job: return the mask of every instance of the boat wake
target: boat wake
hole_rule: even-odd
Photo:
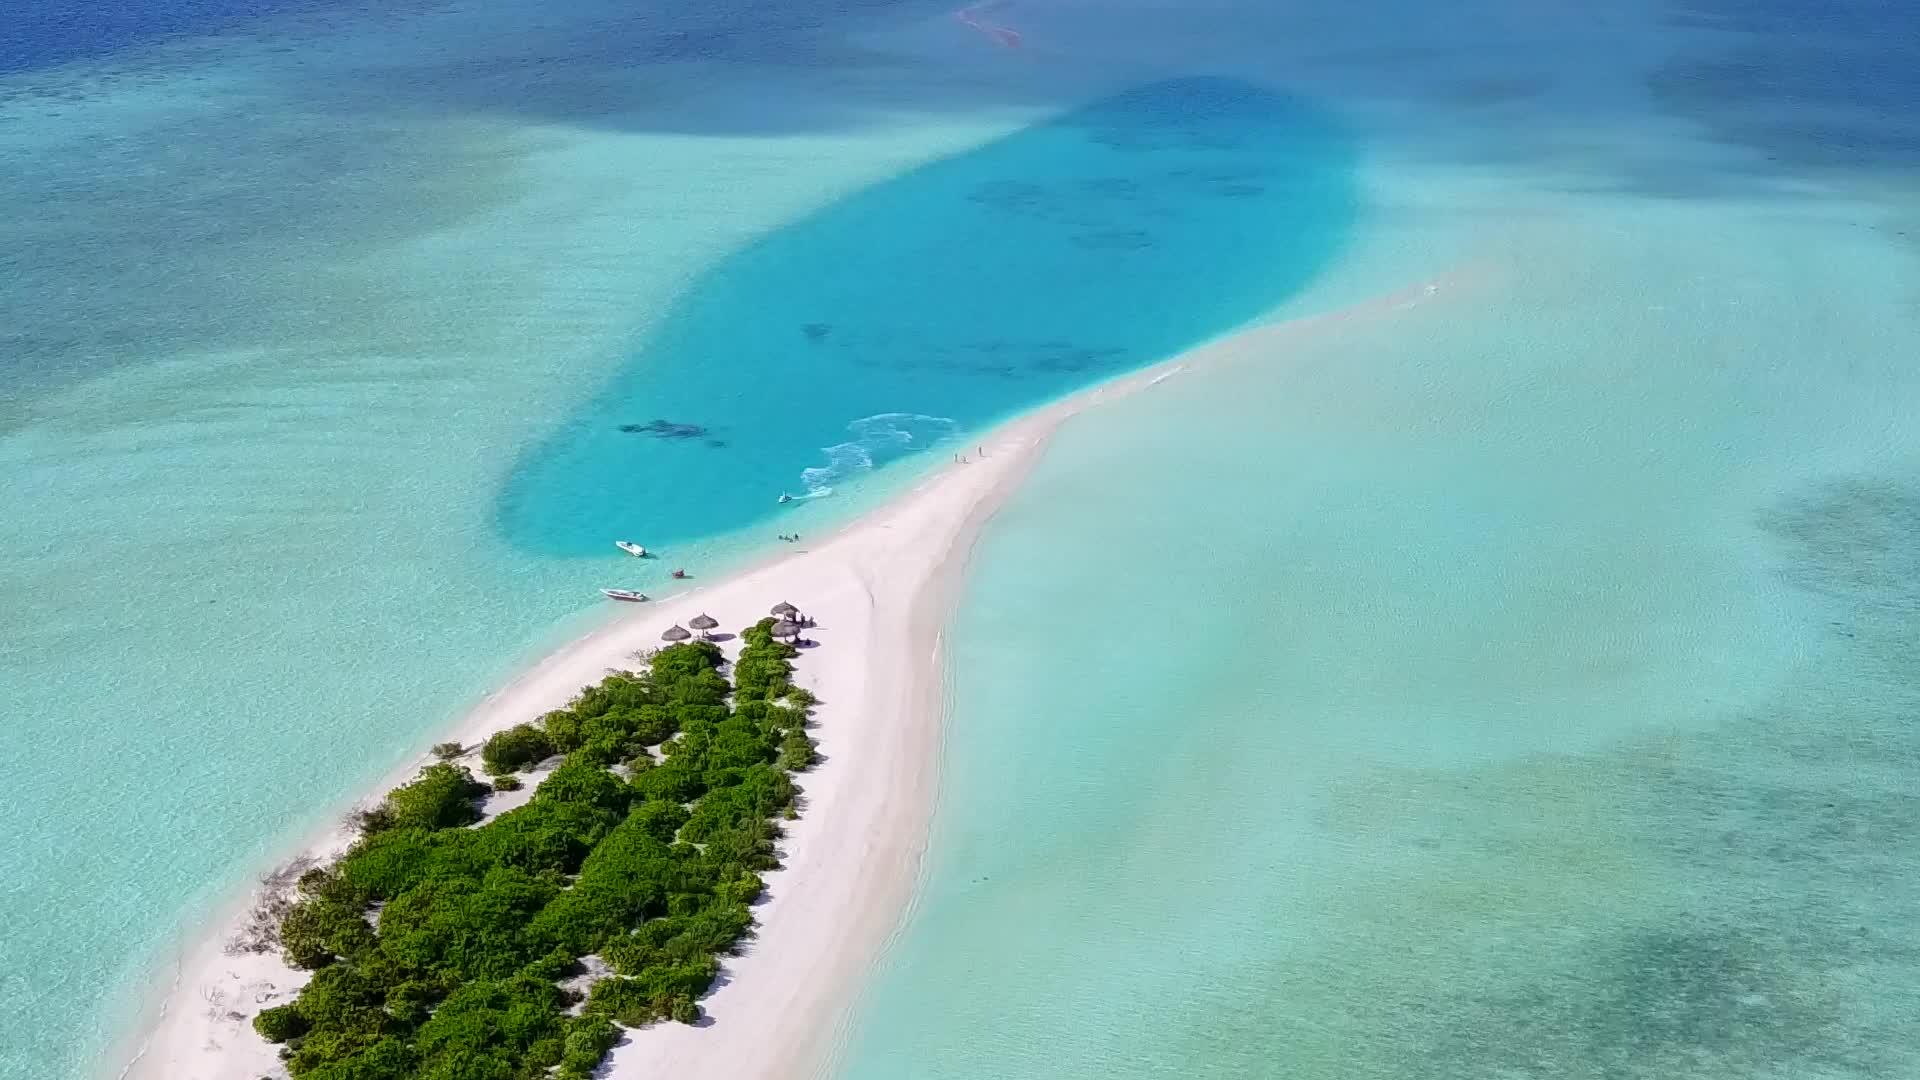
[[[911,453],[923,451],[958,432],[958,424],[951,418],[911,413],[883,413],[854,420],[847,425],[851,440],[822,448],[828,464],[804,469],[800,476],[806,494],[795,496],[795,500],[825,497],[832,494],[836,485]]]

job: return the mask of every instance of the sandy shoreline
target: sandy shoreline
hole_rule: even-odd
[[[820,697],[815,732],[823,762],[801,779],[806,805],[783,847],[783,867],[770,874],[756,937],[744,955],[727,960],[719,987],[702,1003],[710,1020],[697,1027],[668,1024],[633,1033],[612,1053],[609,1075],[634,1080],[667,1076],[793,1077],[821,1067],[837,1026],[830,1021],[898,924],[917,880],[932,805],[943,701],[939,637],[979,530],[1037,461],[1048,438],[1065,419],[1095,404],[1149,385],[1180,369],[1177,360],[1095,387],[1003,425],[967,446],[966,463],[943,467],[910,491],[825,539],[717,582],[645,605],[560,649],[481,702],[448,736],[472,747],[489,734],[557,707],[610,668],[631,666],[634,651],[656,646],[662,629],[706,611],[730,631],[753,622],[777,601],[790,600],[818,620],[817,641],[796,664],[796,681]],[[253,902],[231,906],[213,932],[184,953],[164,1000],[120,1075],[131,1080],[251,1080],[281,1072],[274,1048],[253,1034],[249,1021],[260,1009],[287,1001],[305,978],[272,955],[229,955],[224,946],[241,932]],[[329,861],[352,840],[337,827],[293,856]]]

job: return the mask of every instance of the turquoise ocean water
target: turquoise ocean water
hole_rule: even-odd
[[[1912,14],[1891,4],[1364,5],[1030,1],[992,12],[1023,37],[1007,50],[930,4],[748,5],[190,5],[88,25],[85,4],[35,14],[33,48],[0,56],[0,543],[0,705],[14,749],[0,815],[0,1078],[112,1074],[114,1051],[175,938],[539,649],[592,623],[592,589],[751,558],[778,528],[824,529],[893,490],[970,428],[1254,318],[1359,310],[1282,348],[1189,374],[1076,422],[986,539],[951,636],[953,721],[926,882],[900,937],[848,1019],[834,1072],[847,1077],[1912,1076],[1913,738],[1920,300]],[[616,531],[667,549],[652,569],[611,552]],[[1408,311],[1365,302],[1432,279],[1438,290]],[[834,490],[781,512],[772,494]]]
[[[1367,138],[1364,210],[1348,256],[1289,309],[1311,315],[1432,277],[1439,287],[1417,307],[1366,311],[1075,420],[987,536],[953,631],[947,769],[920,901],[845,1036],[841,1077],[1820,1078],[1914,1076],[1920,976],[1910,944],[1920,907],[1911,846],[1920,771],[1920,348],[1920,83],[1894,57],[1917,37],[1910,10],[1773,3],[1608,8],[1450,6],[1393,20],[1327,10],[1147,12],[1096,19],[1103,45],[1136,58],[1148,26],[1194,49],[1236,25],[1290,85],[1340,103]],[[1081,8],[1051,27],[1088,27]]]

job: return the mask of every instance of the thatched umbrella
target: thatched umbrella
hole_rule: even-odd
[[[773,606],[770,610],[771,615],[785,619],[798,614],[798,609],[791,604],[784,601]]]
[[[676,643],[688,640],[692,637],[691,632],[676,623],[662,634],[662,639],[671,643]]]
[[[780,619],[770,629],[771,636],[777,637],[797,637],[801,629],[799,625],[789,619]]]
[[[690,620],[688,626],[700,632],[701,637],[705,638],[709,632],[719,625],[718,621],[706,614],[702,613]]]

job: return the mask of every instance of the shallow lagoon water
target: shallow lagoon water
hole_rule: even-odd
[[[1832,356],[1868,356],[1902,287],[1889,283],[1821,298],[1834,322],[1796,329],[1749,320],[1719,297],[1679,303],[1689,280],[1755,270],[1748,213],[1614,206],[1637,242],[1581,223],[1535,232],[1545,249],[1462,251],[1509,270],[1497,288],[1457,288],[1413,309],[1349,321],[1241,364],[1197,369],[1069,426],[1027,486],[991,527],[953,631],[947,769],[921,899],[852,1028],[836,1075],[854,1078],[1254,1076],[1871,1077],[1912,1075],[1920,973],[1907,942],[1920,896],[1909,868],[1920,733],[1915,730],[1915,527],[1920,435],[1908,421],[1920,380],[1900,366],[1867,384],[1833,379]],[[1779,256],[1745,300],[1786,304],[1847,259],[1895,272],[1899,258],[1827,236],[1839,257],[1816,271]],[[1674,365],[1671,335],[1706,332],[1726,364]],[[1659,286],[1622,334],[1618,299],[1629,284]]]
[[[500,527],[513,542],[534,551],[570,555],[600,550],[613,534],[670,541],[734,528],[765,515],[777,493],[819,498],[883,462],[1115,374],[1166,357],[1263,315],[1327,263],[1354,217],[1351,150],[1327,119],[1300,103],[1230,79],[1186,79],[1137,87],[856,194],[760,239],[698,280],[622,375],[518,466],[503,495]]]
[[[919,901],[843,1038],[836,1077],[1716,1078],[1913,1076],[1920,1010],[1910,833],[1919,762],[1915,524],[1920,488],[1920,269],[1911,214],[1920,83],[1880,61],[1905,11],[1856,17],[1785,4],[1722,11],[1629,5],[1602,17],[1488,4],[1354,26],[1324,9],[1274,16],[1266,32],[1290,78],[1361,115],[1366,210],[1348,256],[1281,315],[1322,316],[1409,286],[1420,303],[1371,304],[1076,420],[984,537],[952,633],[947,769]]]

